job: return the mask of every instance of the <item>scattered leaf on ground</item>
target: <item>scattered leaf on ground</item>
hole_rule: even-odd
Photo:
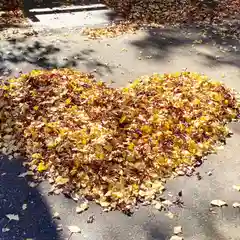
[[[56,219],[60,219],[60,214],[58,212],[54,212],[53,215],[53,217],[51,218]]]
[[[79,227],[77,226],[68,226],[69,231],[72,233],[81,233],[81,231]]]
[[[236,191],[240,191],[240,185],[233,185],[233,189],[238,190]]]
[[[165,215],[171,219],[175,218],[174,217],[174,214],[169,211],[169,212],[165,214]]]
[[[55,183],[58,185],[64,185],[69,182],[69,178],[65,177],[66,178],[59,176],[55,179]]]
[[[77,206],[76,209],[76,213],[78,213],[78,214],[83,212],[87,210],[89,207],[88,203],[86,202],[81,204],[79,205],[81,206]]]
[[[4,233],[10,231],[10,228],[6,227],[4,228],[2,228],[2,233]]]
[[[30,171],[29,171],[22,173],[17,176],[21,178],[22,177],[30,176],[34,175],[34,172]]]
[[[169,200],[165,200],[161,202],[163,203],[162,204],[166,206],[170,206],[174,204]]]
[[[88,223],[93,223],[95,219],[94,215],[92,215],[88,217],[87,222]]]
[[[36,188],[34,187],[38,186],[39,183],[35,182],[28,182],[28,185],[32,188]]]
[[[176,235],[183,233],[182,232],[182,227],[180,226],[175,226],[174,229],[173,233]]]
[[[19,221],[19,215],[17,214],[7,214],[6,217],[10,220]]]
[[[158,203],[155,204],[155,209],[160,210],[158,211],[162,210],[163,206],[163,204],[162,204],[158,202]]]
[[[183,240],[183,237],[182,237],[175,235],[171,237],[170,240]]]
[[[56,229],[58,231],[63,231],[63,225],[61,224],[57,224]]]
[[[27,204],[26,203],[22,205],[22,210],[26,210],[27,208]]]
[[[234,202],[232,206],[235,208],[240,208],[240,203],[236,202]]]
[[[223,206],[227,206],[227,203],[225,201],[221,200],[217,200],[219,199],[215,200],[212,200],[211,203],[212,206],[222,207]]]

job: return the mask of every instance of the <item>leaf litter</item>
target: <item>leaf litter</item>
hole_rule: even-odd
[[[123,20],[119,22],[111,24],[105,27],[97,28],[87,28],[83,30],[83,34],[87,35],[90,39],[96,39],[104,37],[115,37],[127,33],[136,33],[137,30],[148,28],[162,27],[172,25],[184,25],[193,23],[206,26],[210,24],[211,27],[214,23],[220,24],[224,23],[227,19],[234,21],[240,14],[240,4],[239,0],[213,1],[188,0],[178,1],[152,0],[133,1],[131,0],[102,0],[101,2],[115,11],[117,15],[121,16]],[[235,28],[234,23],[229,23],[229,29]],[[234,34],[237,34],[236,30]]]
[[[182,226],[175,226],[173,232],[175,235],[181,234],[182,232]]]
[[[223,207],[223,206],[227,206],[228,204],[226,202],[222,200],[216,199],[217,200],[212,200],[211,203],[212,206]]]
[[[56,70],[35,70],[18,78],[11,79],[1,86],[1,99],[2,105],[0,109],[1,126],[1,151],[21,154],[28,159],[25,164],[38,180],[46,178],[51,179],[52,188],[51,192],[57,194],[62,192],[70,196],[76,195],[83,196],[88,200],[93,200],[107,210],[118,209],[128,212],[130,208],[140,202],[151,202],[156,196],[164,191],[165,179],[178,171],[185,173],[191,168],[199,165],[207,154],[214,152],[217,146],[221,145],[229,135],[229,130],[226,124],[231,121],[239,119],[239,107],[238,94],[221,83],[212,81],[205,76],[195,73],[183,72],[171,74],[157,74],[141,77],[125,88],[111,88],[104,83],[96,80],[92,75],[67,69]],[[9,128],[13,129],[10,136],[6,137]]]
[[[17,214],[7,214],[6,216],[11,222],[11,220],[18,221],[19,221],[19,215]]]
[[[72,226],[68,226],[69,231],[72,233],[81,233],[81,231],[79,227],[74,225]]]

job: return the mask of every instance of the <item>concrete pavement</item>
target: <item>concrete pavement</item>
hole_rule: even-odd
[[[48,196],[49,186],[44,182],[35,189],[28,186],[25,180],[17,177],[18,173],[26,171],[15,161],[10,163],[4,159],[0,161],[0,240],[21,239],[47,240],[56,239],[60,240],[69,239],[68,225],[77,225],[82,230],[82,234],[73,234],[70,240],[116,240],[120,239],[147,240],[169,240],[173,232],[173,226],[182,225],[184,239],[191,240],[240,240],[240,211],[232,207],[233,202],[240,202],[240,193],[233,189],[232,185],[240,184],[240,159],[240,127],[238,123],[230,125],[234,133],[232,138],[228,139],[226,147],[215,155],[209,156],[207,161],[196,170],[201,177],[181,177],[167,181],[165,197],[170,200],[174,201],[181,190],[182,192],[183,207],[174,206],[169,209],[176,216],[172,219],[152,207],[142,206],[130,217],[116,211],[108,213],[102,212],[101,208],[92,203],[89,210],[79,215],[75,213],[76,203],[62,196]],[[206,74],[214,79],[221,80],[229,86],[240,91],[239,40],[229,39],[224,39],[216,32],[209,33],[204,38],[202,29],[174,29],[167,28],[139,32],[135,35],[125,35],[114,39],[90,40],[83,36],[77,30],[59,31],[45,30],[37,36],[33,36],[17,39],[2,40],[0,44],[0,70],[2,74],[12,76],[19,74],[19,71],[27,72],[35,68],[73,67],[80,70],[93,72],[97,77],[108,82],[115,80],[113,86],[125,86],[129,81],[139,76],[156,72],[162,73],[180,71],[184,68]],[[214,199],[220,199],[225,201],[230,205],[227,207],[210,209],[210,202]],[[9,213],[19,214],[19,221],[8,222],[5,215]],[[54,212],[58,212],[61,219],[52,219]],[[21,206],[26,203],[30,207],[24,211]],[[95,220],[91,223],[86,222],[91,215]],[[9,231],[2,233],[1,229],[9,227]],[[61,227],[64,231],[58,231]]]

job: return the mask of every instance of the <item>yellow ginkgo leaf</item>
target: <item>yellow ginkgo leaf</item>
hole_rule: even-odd
[[[135,147],[134,143],[129,143],[128,148],[131,152],[132,151],[134,150],[134,145]]]
[[[120,118],[119,122],[122,123],[126,120],[127,117],[124,115]]]
[[[40,162],[37,168],[38,172],[42,172],[47,170],[48,169],[48,165],[44,164],[44,162]]]
[[[42,159],[42,157],[43,159],[42,154],[38,153],[34,153],[33,155],[32,153],[32,159]]]
[[[69,98],[65,100],[66,105],[69,105],[71,103],[71,99]]]
[[[55,183],[58,185],[64,185],[69,182],[69,178],[65,178],[61,176],[59,176],[55,179]]]
[[[39,108],[39,106],[34,106],[33,108],[36,112]]]

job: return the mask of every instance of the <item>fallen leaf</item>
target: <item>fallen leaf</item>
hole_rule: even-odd
[[[100,201],[99,203],[102,207],[106,207],[105,208],[110,206],[110,203],[106,201]]]
[[[240,191],[240,185],[233,185],[233,189],[238,190],[236,191]]]
[[[6,227],[4,228],[2,228],[2,233],[4,233],[10,231],[10,228]]]
[[[212,174],[212,171],[211,171],[207,172],[208,177],[209,176],[212,176],[213,172]]]
[[[160,211],[161,209],[162,211],[163,205],[162,204],[158,202],[159,203],[156,203],[155,207],[154,205],[155,209],[156,209]]]
[[[27,172],[22,173],[17,176],[21,178],[23,177],[35,175],[34,174],[32,171],[27,171]]]
[[[181,170],[176,171],[177,175],[180,176],[184,176],[185,174],[185,172]]]
[[[66,178],[59,176],[55,179],[55,183],[58,185],[64,185],[69,182],[69,178]]]
[[[236,202],[234,202],[232,206],[235,208],[240,208],[240,203]]]
[[[45,162],[40,162],[37,168],[38,172],[42,172],[47,170],[48,169],[48,165],[46,164],[43,163]]]
[[[34,187],[38,186],[39,183],[33,182],[28,182],[28,185],[32,188],[36,188]]]
[[[169,211],[169,212],[165,214],[165,215],[171,219],[175,218],[174,217],[174,214]]]
[[[161,204],[168,206],[170,206],[174,204],[169,200],[165,200],[161,202],[163,203]]]
[[[211,203],[212,206],[222,207],[223,206],[227,206],[227,203],[225,201],[219,200],[212,200]]]
[[[175,235],[171,237],[170,240],[183,240],[183,237],[177,236]]]
[[[61,226],[57,226],[56,229],[56,231],[61,232],[59,231],[63,231],[63,227]]]
[[[79,227],[77,226],[68,226],[69,231],[72,233],[81,233],[81,231]]]
[[[22,206],[22,210],[26,210],[27,208],[27,204],[23,204]]]
[[[7,214],[6,217],[10,220],[19,221],[19,215],[17,214]]]
[[[94,215],[92,215],[88,217],[87,222],[88,223],[93,223],[95,219]]]
[[[183,233],[182,232],[182,227],[180,226],[175,226],[174,229],[173,233],[176,235]]]
[[[58,212],[54,212],[53,217],[51,218],[56,219],[60,219],[60,214]]]
[[[86,202],[84,203],[80,204],[82,205],[76,207],[76,213],[78,213],[78,214],[83,212],[86,211],[89,207],[88,203]]]

